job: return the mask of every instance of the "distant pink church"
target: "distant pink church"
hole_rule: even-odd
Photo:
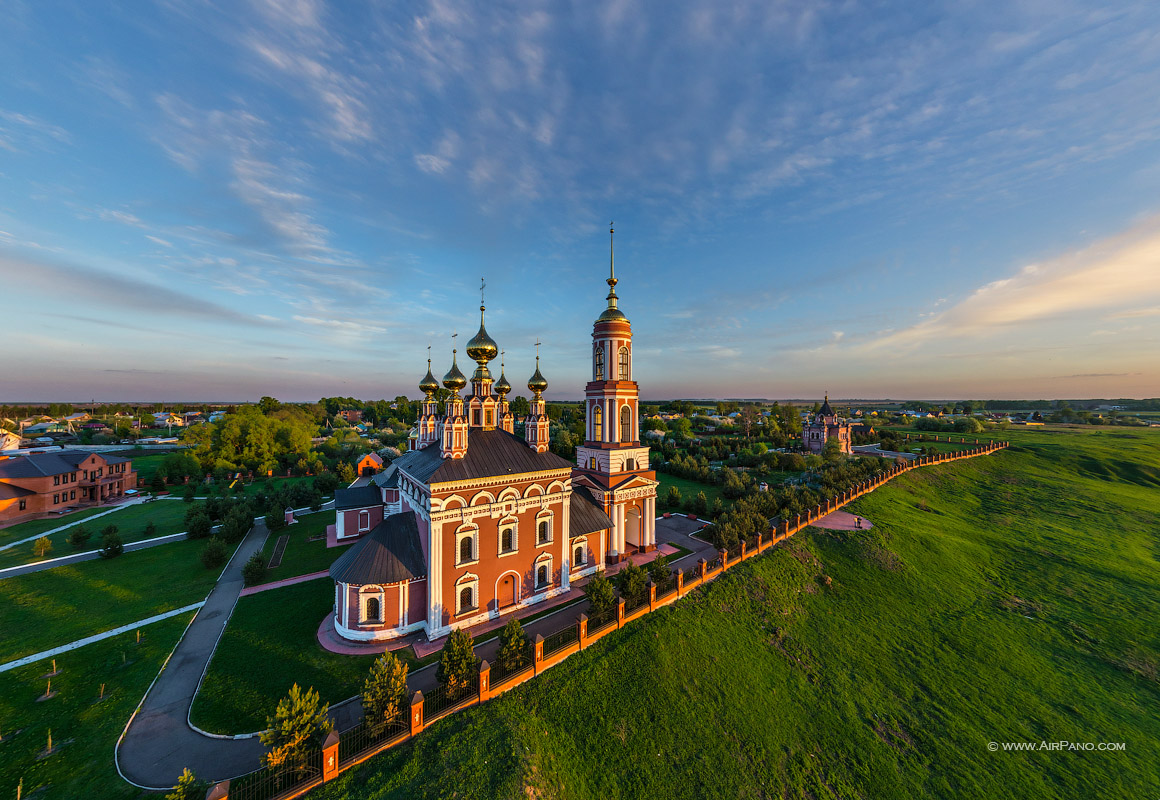
[[[848,454],[852,454],[851,439],[851,423],[844,419],[837,416],[828,402],[828,394],[821,408],[808,423],[803,426],[802,436],[804,448],[811,453],[821,454],[828,439],[835,438],[839,441],[841,452]]]

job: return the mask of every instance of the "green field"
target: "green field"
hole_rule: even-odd
[[[411,744],[378,757],[318,791],[320,798],[533,797],[1034,798],[1155,797],[1160,777],[1160,577],[1160,430],[1089,429],[1013,432],[1014,447],[995,455],[910,472],[855,503],[851,508],[874,522],[874,530],[832,534],[812,529],[766,555],[744,563],[689,598],[634,623],[536,679],[481,707],[442,721]],[[1125,742],[1126,751],[990,752],[988,742]]]
[[[198,556],[205,543],[201,541],[180,541],[161,546],[128,553],[110,560],[93,560],[0,580],[0,663],[66,644],[75,640],[203,600],[216,581],[221,571],[204,569]]]
[[[56,696],[43,702],[35,702],[47,685],[42,675],[51,670],[51,662],[45,661],[0,674],[0,787],[0,797],[15,798],[18,782],[23,779],[23,798],[88,798],[92,800],[131,800],[143,794],[119,778],[113,763],[113,749],[123,727],[192,617],[192,613],[157,623],[143,630],[140,644],[132,632],[90,645],[57,658],[60,674],[51,680]],[[45,759],[37,758],[46,747],[49,729],[59,750]],[[102,682],[105,686],[105,699],[98,702]]]
[[[335,703],[357,694],[375,656],[343,656],[324,651],[315,639],[318,626],[334,606],[334,582],[320,579],[240,598],[222,638],[192,709],[192,723],[209,732],[233,734],[256,731],[265,727],[265,719],[294,683],[316,688],[325,702]],[[409,648],[399,654],[411,654]]]
[[[46,557],[55,558],[96,549],[101,546],[101,530],[110,524],[118,527],[118,534],[126,544],[149,538],[145,527],[152,521],[156,527],[156,532],[151,535],[157,537],[185,531],[184,518],[190,504],[171,500],[159,500],[125,507],[94,520],[85,526],[92,535],[88,542],[80,549],[75,549],[68,543],[68,538],[76,529],[70,528],[48,536],[54,547]],[[34,541],[0,551],[0,569],[41,560],[34,552]],[[69,516],[54,522],[58,526],[84,517]]]
[[[275,548],[276,542],[281,535],[288,535],[288,542],[280,566],[267,571],[265,583],[326,570],[334,560],[346,551],[348,547],[327,548],[325,539],[326,527],[335,522],[335,511],[322,511],[298,516],[298,523],[268,537],[263,553],[267,563]],[[318,536],[324,537],[315,541],[309,539]]]
[[[21,540],[61,526],[81,521],[108,508],[96,507],[61,515],[54,515],[50,517],[17,524],[0,530],[0,546],[15,541]]]

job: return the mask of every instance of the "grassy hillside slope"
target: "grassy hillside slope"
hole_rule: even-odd
[[[467,713],[449,717],[405,747],[378,757],[317,793],[322,798],[509,797],[1065,798],[1156,795],[1160,782],[1160,576],[1160,432],[1080,430],[1013,434],[1018,446],[994,456],[912,472],[857,502],[856,509],[875,523],[874,530],[834,534],[813,530],[736,569],[674,606],[650,615],[516,690]],[[988,742],[1126,742],[1125,752],[990,752]]]

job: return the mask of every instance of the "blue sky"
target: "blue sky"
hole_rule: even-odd
[[[636,375],[645,397],[1063,397],[1160,396],[1160,5],[1051,2],[874,3],[672,2],[333,4],[300,0],[99,4],[0,2],[0,282],[4,299],[0,401],[66,399],[315,399],[322,395],[413,396],[431,343],[438,375],[448,368],[452,332],[475,333],[480,276],[488,278],[488,329],[507,352],[507,376],[519,387],[531,373],[538,336],[551,398],[578,398],[586,378],[590,324],[604,305],[609,220],[616,220],[619,291],[636,333]]]

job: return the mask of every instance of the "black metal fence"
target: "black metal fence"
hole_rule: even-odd
[[[667,596],[676,590],[676,573],[670,573],[667,577],[656,583],[656,597],[659,598]]]
[[[717,570],[723,566],[723,561],[720,553],[707,563],[707,571],[711,572]]]
[[[358,725],[340,735],[338,756],[340,764],[345,762],[379,746],[409,731],[410,727],[410,704],[405,702],[392,720],[387,722],[369,723],[365,719]]]
[[[321,777],[322,771],[322,750],[318,747],[310,747],[291,763],[275,768],[266,767],[231,780],[229,794],[230,800],[273,800]]]
[[[610,608],[602,612],[589,613],[587,632],[589,636],[615,624],[616,620],[616,613],[614,608]]]
[[[437,718],[450,713],[478,698],[479,692],[479,678],[477,670],[470,679],[466,687],[454,690],[445,685],[440,685],[424,696],[423,712],[425,725]]]
[[[625,598],[625,613],[626,615],[631,613],[648,603],[648,596],[645,592],[635,596],[630,596]]]
[[[528,640],[517,656],[506,662],[501,659],[497,659],[497,663],[491,667],[489,676],[491,686],[495,687],[533,669],[534,653],[534,645]]]
[[[693,582],[700,578],[701,572],[699,562],[685,570],[684,575],[684,583],[688,584]]]
[[[578,641],[578,625],[571,625],[565,628],[544,638],[543,645],[543,655],[547,656],[556,652],[566,647],[572,643]]]

